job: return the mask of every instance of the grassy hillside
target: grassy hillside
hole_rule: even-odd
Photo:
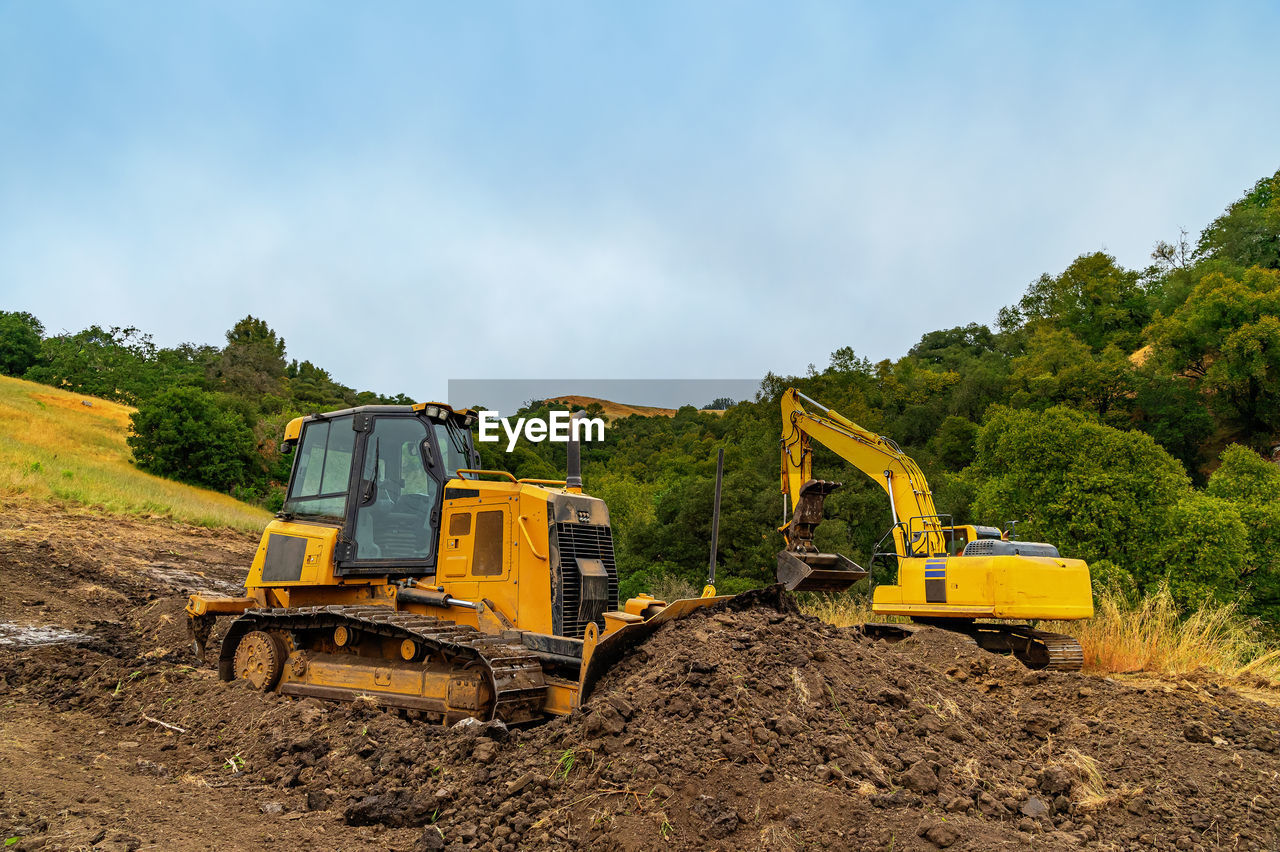
[[[224,495],[150,475],[134,468],[126,441],[132,408],[105,400],[72,393],[41,384],[0,376],[0,494],[62,500],[100,507],[111,513],[167,517],[204,526],[261,529],[271,517],[267,512]]]

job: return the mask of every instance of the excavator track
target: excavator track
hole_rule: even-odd
[[[519,724],[540,719],[546,688],[541,660],[520,642],[518,634],[507,637],[482,633],[475,628],[430,616],[394,610],[386,606],[328,606],[250,610],[232,623],[223,642],[219,662],[219,676],[226,681],[237,677],[237,650],[243,638],[257,631],[280,637],[289,651],[275,682],[265,685],[284,694],[347,701],[370,694],[388,706],[427,711],[448,724],[466,716]],[[323,661],[341,670],[343,661],[374,673],[372,685],[319,685],[307,679],[307,668]],[[413,653],[405,658],[356,653],[352,647],[334,648],[332,638],[342,627],[350,637],[376,637],[381,648],[398,647]],[[437,687],[434,692],[425,685],[418,694],[394,686],[396,674],[423,674],[419,682]],[[483,672],[483,688],[475,688],[476,670]]]
[[[1078,641],[1070,636],[1037,630],[1021,625],[1002,625],[978,623],[959,629],[974,638],[979,647],[993,652],[1011,654],[1031,670],[1080,671],[1083,665],[1083,650]]]
[[[1078,641],[1070,636],[1037,630],[1021,625],[976,623],[963,619],[918,619],[916,624],[867,623],[861,626],[861,631],[870,638],[891,642],[900,641],[908,637],[922,626],[933,626],[960,634],[969,638],[979,647],[990,652],[1012,655],[1028,668],[1033,670],[1080,671],[1083,665],[1083,650]]]

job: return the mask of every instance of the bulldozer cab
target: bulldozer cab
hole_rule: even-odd
[[[422,406],[369,406],[305,418],[299,423],[296,438],[297,450],[282,515],[288,519],[338,525],[341,530],[335,554],[335,573],[341,576],[382,575],[392,570],[406,576],[433,574],[435,570],[439,525],[444,484],[477,460],[466,415],[441,405]]]

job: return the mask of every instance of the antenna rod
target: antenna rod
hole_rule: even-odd
[[[714,500],[712,520],[711,544],[708,585],[714,585],[716,567],[718,543],[718,529],[720,517],[720,508],[723,473],[724,451],[723,447],[718,450]]]

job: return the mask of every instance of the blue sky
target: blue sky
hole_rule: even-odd
[[[442,398],[448,379],[761,377],[765,371],[800,372],[845,344],[873,359],[900,356],[928,330],[991,320],[1041,272],[1057,273],[1077,255],[1103,248],[1128,266],[1145,266],[1153,243],[1201,228],[1257,180],[1280,167],[1279,7],[1275,4],[489,3],[0,3],[0,308],[33,311],[53,333],[94,324],[141,326],[161,344],[222,341],[223,332],[247,312],[266,319],[287,341],[289,356],[313,361],[350,386]]]

